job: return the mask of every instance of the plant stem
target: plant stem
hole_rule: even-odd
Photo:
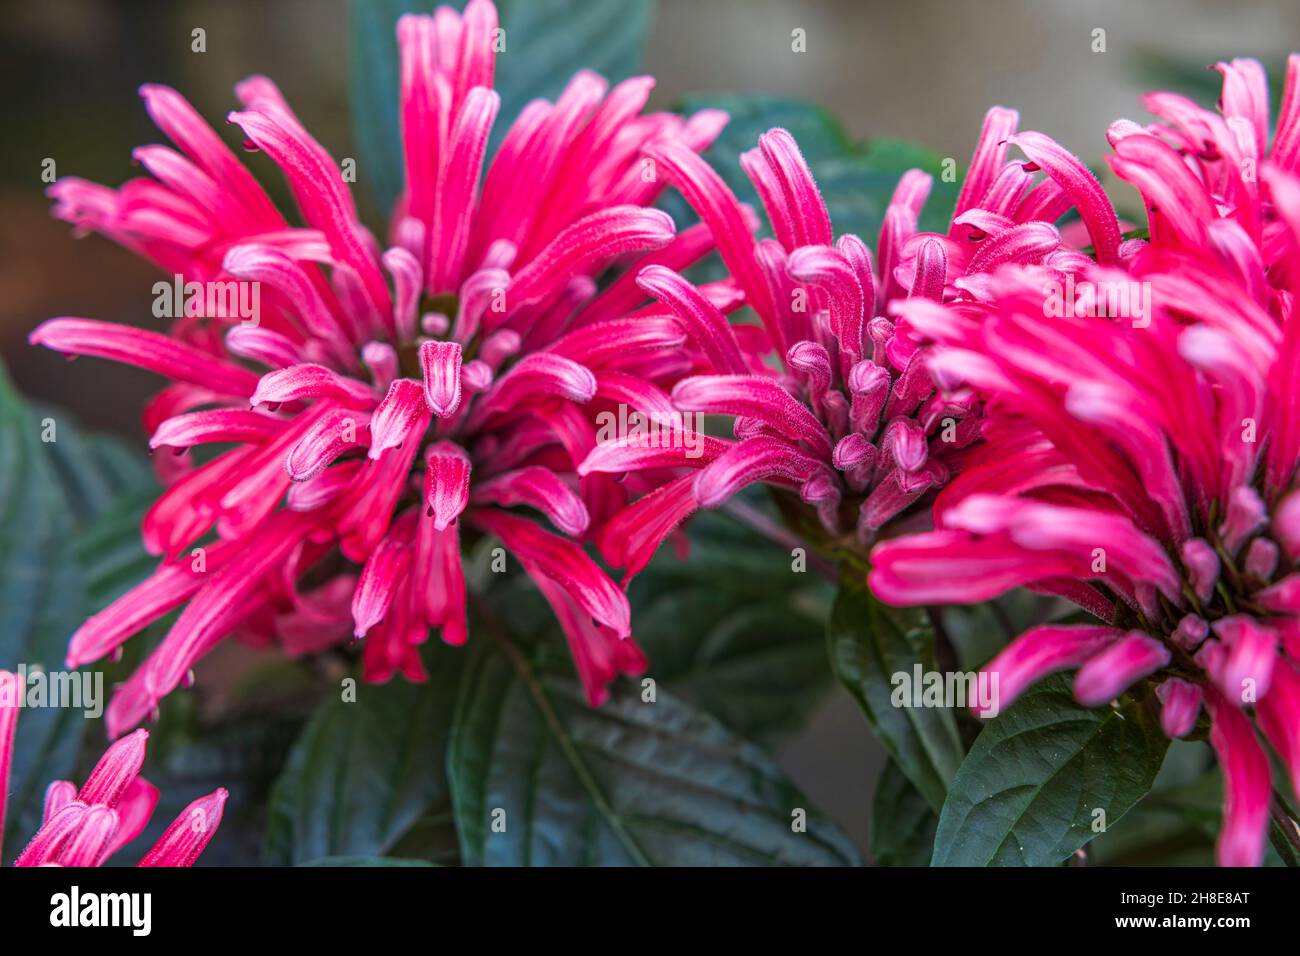
[[[1292,867],[1300,866],[1300,829],[1281,799],[1275,794],[1270,807],[1271,826],[1270,831],[1270,839],[1285,864]]]

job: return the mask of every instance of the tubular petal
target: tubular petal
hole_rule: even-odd
[[[149,330],[80,318],[55,318],[43,323],[28,336],[32,345],[42,345],[59,352],[95,356],[136,366],[176,380],[198,385],[226,395],[246,397],[258,384],[256,375],[187,344]]]
[[[426,475],[424,492],[427,516],[432,517],[435,529],[440,532],[446,530],[468,506],[470,488],[471,466],[469,455],[458,445],[449,441],[443,441],[429,447],[425,454]]]
[[[1138,680],[1167,665],[1171,657],[1169,650],[1159,642],[1140,632],[1131,632],[1088,660],[1079,671],[1074,682],[1074,696],[1084,707],[1097,707],[1113,699]]]
[[[191,867],[214,836],[221,822],[225,803],[229,794],[224,788],[218,788],[214,792],[191,803],[168,828],[156,844],[145,855],[138,864],[142,867]]]
[[[508,549],[557,584],[597,621],[612,629],[619,638],[630,635],[630,609],[626,597],[604,574],[576,543],[546,531],[530,521],[494,508],[485,508],[474,511],[473,522],[489,533],[499,538]]]

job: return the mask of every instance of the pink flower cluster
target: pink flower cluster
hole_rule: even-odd
[[[141,729],[111,744],[79,790],[71,781],[54,781],[46,790],[42,826],[14,862],[16,866],[61,866],[96,867],[140,834],[149,822],[159,798],[159,791],[140,775],[148,733]],[[140,861],[140,867],[191,867],[209,843],[221,822],[227,791],[220,788],[188,805]],[[10,672],[0,671],[0,834],[2,838],[19,704],[20,680]]]
[[[418,649],[433,629],[454,645],[469,637],[462,533],[499,538],[554,608],[593,706],[615,677],[644,670],[625,594],[587,554],[587,543],[630,578],[697,507],[715,507],[752,482],[770,483],[801,504],[832,546],[871,552],[871,586],[881,599],[906,605],[983,601],[1020,586],[1072,599],[1098,622],[1039,627],[1021,636],[988,666],[1000,674],[1001,708],[1046,672],[1075,667],[1078,700],[1102,706],[1142,678],[1153,678],[1169,736],[1192,733],[1203,704],[1228,785],[1221,862],[1259,863],[1273,785],[1257,725],[1300,785],[1300,316],[1300,57],[1291,57],[1279,122],[1270,142],[1267,81],[1254,60],[1219,64],[1225,87],[1217,113],[1170,93],[1146,97],[1156,124],[1114,123],[1110,168],[1145,201],[1150,236],[1129,239],[1098,180],[1077,158],[1003,108],[990,110],[945,234],[918,231],[932,178],[916,169],[898,182],[873,252],[860,236],[838,234],[795,139],[775,128],[741,159],[774,232],[758,240],[757,217],[702,158],[727,116],[643,113],[653,82],[642,76],[615,85],[582,71],[557,100],[525,106],[489,163],[486,148],[495,117],[492,3],[472,0],[461,15],[448,7],[398,23],[405,186],[383,244],[363,226],[338,166],[264,77],[243,81],[230,122],[283,170],[304,225],[291,225],[215,131],[172,89],[144,86],[146,109],[176,147],[144,146],[134,156],[151,175],[114,189],[66,178],[51,188],[61,218],[124,244],[189,283],[258,283],[265,304],[254,322],[197,313],[179,316],[167,334],[70,317],[44,322],[30,340],[61,352],[125,361],[172,379],[144,416],[166,489],[143,520],[144,545],[162,559],[155,573],[78,629],[68,649],[70,667],[103,658],[148,624],[183,606],[168,635],[110,702],[107,724],[116,737],[148,717],[216,644],[234,632],[299,655],[361,637],[366,679],[425,678]],[[48,800],[46,825],[20,861],[97,861],[138,831],[143,731],[116,743],[75,800],[68,783]],[[671,182],[702,219],[681,233],[652,203]],[[716,249],[730,275],[698,287],[682,273]],[[732,416],[735,440],[697,434],[684,415]],[[602,437],[601,422],[631,410],[659,429]],[[200,463],[189,449],[211,442],[234,446]],[[197,856],[193,839],[169,859]],[[758,324],[730,320],[744,305]]]
[[[67,177],[51,187],[59,217],[134,249],[187,283],[257,282],[263,304],[255,324],[230,316],[180,315],[168,334],[77,318],[53,318],[31,333],[31,342],[74,355],[95,355],[140,366],[172,379],[145,412],[151,447],[176,451],[156,459],[168,487],[143,519],[144,544],[164,560],[150,577],[87,622],[70,640],[70,667],[103,658],[146,625],[183,605],[179,618],[149,659],[114,696],[107,715],[114,736],[146,719],[213,646],[234,631],[300,654],[364,636],[364,677],[423,679],[418,647],[434,628],[452,645],[467,639],[466,589],[461,560],[462,524],[500,539],[554,607],[593,705],[616,675],[642,671],[645,659],[632,639],[628,600],[581,547],[651,485],[651,477],[576,472],[596,445],[598,416],[625,406],[656,419],[674,416],[666,387],[695,366],[680,325],[662,310],[645,308],[633,274],[642,267],[684,268],[710,252],[714,241],[704,227],[677,234],[669,216],[648,206],[663,187],[643,158],[643,149],[693,156],[713,142],[726,115],[642,113],[653,81],[638,76],[613,87],[591,72],[578,73],[555,103],[536,99],[516,117],[490,164],[485,151],[500,100],[493,90],[495,8],[485,0],[473,0],[461,15],[448,7],[398,22],[406,188],[393,215],[387,249],[362,225],[338,163],[307,133],[270,80],[255,76],[236,88],[244,108],[228,117],[285,175],[305,225],[291,226],[245,167],[177,92],[157,85],[141,89],[150,116],[178,148],[142,146],[134,156],[151,175],[115,190]],[[235,445],[200,465],[188,450],[209,442]],[[600,292],[594,277],[612,264],[631,267]],[[725,282],[711,293],[734,309],[740,296]]]
[[[1203,704],[1226,783],[1225,821],[1217,852],[1223,864],[1259,864],[1272,800],[1272,772],[1255,727],[1273,747],[1300,794],[1300,487],[1300,312],[1300,56],[1291,56],[1277,129],[1270,140],[1267,80],[1252,59],[1217,64],[1224,81],[1219,111],[1204,109],[1178,94],[1153,93],[1144,102],[1159,121],[1146,126],[1120,120],[1109,131],[1113,172],[1138,190],[1146,205],[1151,240],[1121,245],[1118,270],[1104,261],[1087,271],[1064,309],[1044,306],[1054,278],[1032,269],[1002,270],[990,276],[978,308],[954,307],[909,313],[941,389],[977,394],[984,404],[983,444],[935,503],[935,531],[881,543],[872,554],[871,586],[887,602],[914,604],[977,602],[1019,586],[1066,597],[1095,616],[1099,623],[1042,626],[1023,634],[987,666],[1000,675],[1001,707],[1049,671],[1078,667],[1074,694],[1084,705],[1103,706],[1143,677],[1152,677],[1170,737],[1191,733]],[[1083,220],[1114,219],[1100,195]],[[1117,289],[1141,290],[1141,297],[1108,294]],[[1150,313],[1130,308],[1148,298]]]
[[[1053,222],[1077,205],[1101,262],[1113,262],[1120,253],[1119,224],[1096,180],[1083,164],[1039,132],[1016,133],[1017,113],[999,107],[989,111],[947,234],[917,232],[918,220],[932,186],[932,176],[916,169],[902,176],[883,220],[876,256],[856,234],[835,236],[825,203],[794,140],[781,128],[767,132],[741,160],[765,207],[776,238],[756,241],[748,217],[732,191],[702,159],[681,148],[655,147],[647,150],[702,218],[761,326],[729,325],[724,315],[678,274],[660,268],[644,269],[637,281],[676,315],[710,363],[710,374],[683,377],[671,392],[679,411],[735,416],[737,440],[694,462],[700,473],[660,488],[665,529],[698,506],[716,506],[745,486],[760,480],[790,490],[814,510],[826,535],[851,547],[867,547],[894,518],[915,516],[923,495],[946,484],[981,433],[980,406],[975,392],[936,392],[911,316],[928,303],[979,302],[989,294],[989,275],[1006,266],[1036,266],[1068,280],[1094,265],[1093,259],[1067,244]],[[664,457],[634,441],[599,448],[578,470],[617,472],[664,465]],[[1007,160],[1010,143],[1017,144],[1030,161]],[[771,352],[785,360],[773,370]]]

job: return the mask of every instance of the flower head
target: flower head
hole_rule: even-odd
[[[668,215],[646,206],[663,187],[643,170],[642,149],[661,147],[692,155],[710,144],[727,117],[713,110],[687,117],[643,112],[653,81],[637,76],[612,88],[593,72],[578,72],[556,102],[533,100],[515,119],[490,163],[486,144],[500,104],[492,86],[496,11],[488,0],[472,0],[464,11],[404,16],[397,26],[406,186],[391,220],[386,250],[362,224],[337,163],[311,138],[270,80],[255,76],[236,87],[242,106],[228,120],[283,170],[303,223],[292,226],[222,140],[174,90],[152,85],[141,89],[149,113],[178,148],[143,146],[135,156],[151,175],[115,190],[67,178],[52,186],[59,216],[125,244],[190,284],[257,284],[263,305],[254,324],[210,309],[180,315],[168,334],[74,318],[50,319],[30,339],[58,351],[126,361],[173,379],[145,413],[152,447],[178,452],[157,458],[168,487],[144,519],[143,542],[164,560],[153,575],[84,625],[72,638],[68,661],[75,666],[108,654],[143,626],[184,605],[167,637],[109,704],[109,730],[118,734],[144,719],[216,643],[234,631],[281,642],[293,654],[364,636],[364,677],[424,676],[418,646],[434,628],[451,644],[466,640],[466,589],[461,563],[462,525],[497,536],[536,580],[564,626],[589,697],[598,703],[612,677],[644,668],[644,657],[631,639],[627,600],[583,550],[582,542],[633,493],[653,487],[645,475],[622,485],[607,474],[579,477],[574,470],[595,444],[595,415],[621,404],[650,413],[669,405],[661,384],[685,335],[673,321],[633,310],[645,296],[619,280],[598,295],[594,277],[612,263],[663,262],[682,268],[709,252],[712,242],[701,229],[678,236]],[[210,442],[234,446],[199,465],[187,450]]]
[[[1093,614],[1102,623],[1038,627],[1022,635],[987,666],[1000,675],[1001,707],[1049,671],[1076,667],[1075,696],[1089,707],[1108,702],[1145,677],[1153,681],[1169,736],[1191,733],[1203,703],[1228,790],[1218,856],[1223,864],[1259,864],[1271,797],[1270,763],[1254,729],[1258,726],[1300,788],[1300,419],[1293,411],[1300,388],[1300,113],[1300,56],[1291,56],[1277,131],[1268,147],[1267,85],[1260,64],[1245,59],[1217,65],[1225,80],[1218,113],[1171,93],[1150,94],[1144,102],[1162,121],[1145,128],[1124,120],[1110,127],[1113,171],[1139,190],[1148,210],[1151,241],[1122,246],[1123,271],[1091,268],[1066,302],[1047,303],[1045,277],[999,272],[989,280],[990,297],[979,314],[951,310],[923,321],[919,333],[933,345],[932,372],[946,386],[972,390],[985,401],[984,445],[935,503],[935,531],[879,544],[872,556],[871,587],[893,603],[979,602],[1018,586],[1064,596]]]
[[[696,506],[715,507],[749,484],[761,481],[787,489],[812,509],[830,538],[860,549],[875,540],[889,521],[915,515],[920,503],[949,480],[980,435],[980,407],[973,392],[936,392],[912,319],[932,315],[944,301],[975,309],[987,294],[988,275],[1000,269],[1034,268],[1069,277],[1094,264],[1094,258],[1072,248],[1053,223],[1072,207],[1079,208],[1098,261],[1116,261],[1121,254],[1119,222],[1094,177],[1080,162],[1038,132],[1016,133],[1017,113],[998,107],[988,113],[947,234],[918,232],[918,221],[931,189],[933,177],[917,169],[902,176],[885,215],[874,255],[856,234],[835,235],[827,208],[795,140],[783,129],[772,129],[740,161],[763,202],[775,238],[756,241],[745,209],[716,172],[681,145],[657,144],[646,150],[710,229],[723,260],[761,325],[729,326],[720,309],[673,270],[654,265],[641,270],[636,281],[679,319],[701,360],[671,391],[680,412],[734,415],[737,439],[694,461],[698,473],[662,487],[605,526],[607,559],[637,569],[653,548],[628,552],[626,526],[666,533]],[[579,469],[584,474],[662,467],[665,461],[634,442],[615,448],[597,448]],[[1029,160],[1008,159],[1010,143],[1017,143]]]
[[[148,733],[139,729],[110,745],[79,790],[71,781],[55,781],[47,787],[42,826],[13,863],[17,866],[99,866],[119,849],[136,838],[148,824],[159,798],[159,791],[140,775]],[[220,788],[188,805],[138,864],[151,867],[191,867],[218,830],[228,792]],[[3,821],[18,709],[19,677],[0,670],[0,835],[3,831]]]

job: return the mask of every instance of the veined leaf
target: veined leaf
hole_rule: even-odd
[[[986,725],[956,775],[940,816],[932,865],[984,866],[989,865],[1051,866],[1064,861],[1095,836],[1094,822],[1112,826],[1151,789],[1169,744],[1144,702],[1130,701],[1119,708],[1084,709],[1072,699],[1069,676],[1057,674],[1041,682]]]
[[[298,865],[310,867],[429,867],[437,865],[424,860],[403,859],[373,856],[369,857],[353,856],[351,857],[326,857],[305,862]]]
[[[667,546],[633,582],[628,594],[635,611],[635,635],[651,659],[648,673],[659,688],[713,715],[731,730],[748,739],[768,744],[801,727],[814,707],[824,698],[831,682],[822,635],[834,588],[813,570],[794,571],[790,554],[725,515],[707,511],[694,517],[686,528],[690,552],[681,559]]]
[[[529,655],[503,640],[502,649],[482,648],[461,690],[449,755],[449,770],[464,863],[473,865],[844,865],[859,862],[854,846],[834,825],[820,817],[759,748],[734,736],[713,718],[664,693],[646,703],[623,681],[603,707],[591,710],[566,663]]]
[[[935,672],[932,632],[921,610],[887,608],[873,597],[863,582],[845,578],[831,614],[828,631],[832,669],[862,706],[865,715],[899,767],[936,811],[943,805],[946,793],[964,753],[951,708],[895,705],[896,674],[912,682],[917,664],[925,672]]]
[[[888,760],[877,781],[872,800],[871,831],[871,852],[876,864],[882,866],[927,866],[931,857],[938,818],[920,793],[893,760]]]
[[[102,606],[100,593],[91,588],[98,567],[86,557],[85,537],[99,535],[98,544],[108,547],[105,531],[99,531],[97,522],[114,509],[120,496],[151,483],[146,470],[115,440],[84,434],[67,414],[27,406],[15,393],[6,374],[0,368],[0,668],[62,670],[68,638],[87,615]],[[85,724],[82,712],[71,707],[24,708],[19,717],[5,826],[5,845],[10,853],[39,827],[44,790],[51,781],[71,775]],[[129,541],[138,549],[138,530],[131,528]]]
[[[418,685],[399,680],[383,685],[356,684],[356,702],[343,701],[341,692],[322,704],[294,746],[287,765],[272,793],[264,852],[266,864],[292,865],[324,857],[355,856],[405,856],[454,860],[455,840],[449,825],[445,751],[456,685],[465,651],[433,645],[429,650],[430,682]]]

